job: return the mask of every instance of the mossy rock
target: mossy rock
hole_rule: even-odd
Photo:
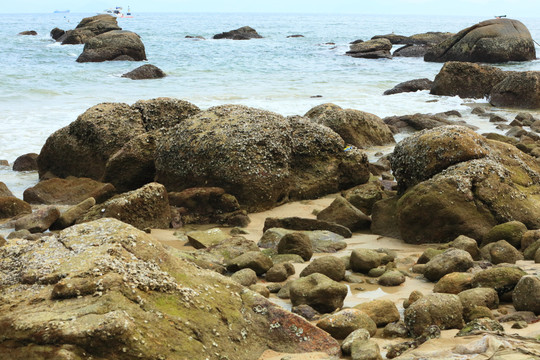
[[[494,226],[483,238],[482,246],[501,240],[505,240],[518,250],[521,246],[521,243],[523,236],[527,230],[527,226],[521,222],[517,221],[512,221]]]
[[[511,292],[522,277],[526,275],[524,271],[516,267],[500,266],[502,267],[495,267],[480,271],[474,275],[472,282],[472,287],[482,287],[495,289],[500,297],[506,293]]]

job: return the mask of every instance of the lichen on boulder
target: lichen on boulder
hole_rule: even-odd
[[[0,270],[5,275],[0,278],[1,297],[0,306],[0,351],[4,357],[14,359],[57,358],[60,353],[64,358],[79,359],[85,358],[126,360],[135,358],[148,359],[224,358],[255,359],[267,349],[286,352],[322,351],[332,356],[340,354],[339,344],[327,334],[296,315],[292,314],[219,274],[203,270],[168,253],[161,244],[140,230],[114,219],[102,219],[74,226],[36,242],[18,239],[8,240],[6,245],[0,248]]]

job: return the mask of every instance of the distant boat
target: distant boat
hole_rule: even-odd
[[[496,19],[505,18],[506,18],[506,15],[501,15],[499,16],[495,16]]]
[[[69,10],[56,10],[52,13],[68,13],[71,11]]]
[[[122,12],[123,8],[118,6],[117,7],[104,10],[101,14],[107,14],[120,18],[133,18],[133,16],[131,14],[129,7],[128,8],[128,12],[125,14]]]

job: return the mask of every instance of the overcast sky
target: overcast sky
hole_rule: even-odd
[[[73,12],[95,13],[114,6],[121,6],[125,8],[129,5],[133,13],[140,12],[270,12],[335,13],[381,14],[420,14],[474,16],[484,16],[488,18],[498,15],[506,15],[511,18],[530,17],[540,17],[540,1],[536,0],[389,0],[327,0],[323,1],[315,0],[150,0],[120,0],[120,2],[99,0],[27,0],[9,1],[5,0],[0,8],[0,13],[50,13],[56,10],[69,10]]]

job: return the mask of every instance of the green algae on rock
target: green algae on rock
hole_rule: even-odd
[[[328,335],[299,317],[284,310],[221,275],[204,270],[170,255],[159,243],[140,230],[114,219],[107,218],[73,226],[55,235],[45,237],[37,242],[15,239],[0,248],[0,287],[2,291],[0,305],[0,352],[9,358],[24,358],[57,359],[60,353],[64,358],[81,359],[91,356],[95,359],[169,359],[202,358],[217,359],[230,358],[252,360],[268,349],[289,352],[324,351],[330,355],[339,355],[339,344]]]

